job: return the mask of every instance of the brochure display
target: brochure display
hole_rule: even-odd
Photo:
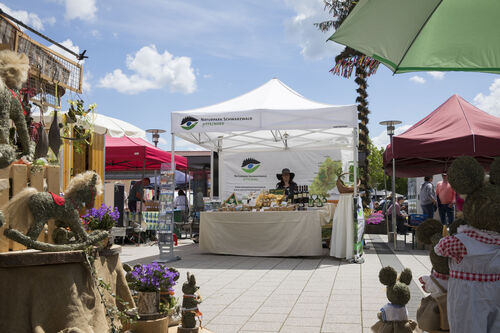
[[[174,200],[175,182],[174,173],[169,163],[162,163],[161,167],[160,176],[159,212],[157,228],[158,243],[160,254],[159,262],[168,262],[181,259],[174,255],[174,240],[173,236],[174,224],[174,212],[173,210]]]

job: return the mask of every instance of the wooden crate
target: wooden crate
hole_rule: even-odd
[[[47,184],[47,191],[59,194],[61,190],[60,185],[60,171],[59,166],[45,166],[43,170],[37,171],[28,166],[20,164],[15,164],[0,170],[0,206],[3,207],[8,203],[11,198],[28,186],[34,187],[39,191],[43,191],[44,187],[44,179]],[[3,232],[8,226],[8,220],[0,229],[0,252],[24,250],[24,246],[5,237]],[[54,221],[51,220],[45,227],[45,232],[42,232],[38,240],[46,242],[52,243],[52,233],[54,229]]]

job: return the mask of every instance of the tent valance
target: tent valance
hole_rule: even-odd
[[[272,79],[263,85],[243,95],[221,103],[192,110],[172,112],[171,117],[171,129],[175,135],[185,140],[196,144],[213,151],[255,151],[293,149],[311,149],[332,146],[352,148],[353,144],[352,128],[357,128],[357,111],[355,105],[349,105],[339,106],[315,102],[305,98],[277,79]]]
[[[146,141],[140,138],[132,138],[128,137],[114,138],[106,135],[105,148],[106,171],[122,171],[127,170],[140,169],[151,170],[160,169],[162,163],[171,163],[171,153],[163,151]],[[175,154],[175,162],[177,169],[187,169],[187,158]]]
[[[455,158],[462,155],[474,157],[488,169],[494,156],[500,156],[500,119],[481,110],[472,105],[458,95],[453,95],[433,112],[418,122],[404,133],[393,137],[394,148],[389,143],[384,154],[384,164],[386,173],[392,174],[392,157],[396,158],[396,177],[414,177],[431,175],[445,172]]]

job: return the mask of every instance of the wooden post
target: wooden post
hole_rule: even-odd
[[[4,207],[8,203],[9,199],[10,182],[9,178],[10,174],[10,167],[0,169],[0,207]],[[6,220],[4,225],[0,229],[0,252],[7,252],[9,249],[9,239],[3,235],[4,230],[8,228],[8,221]]]
[[[12,197],[19,193],[27,187],[28,175],[28,169],[27,165],[19,164],[12,164],[10,170],[10,174],[12,181]],[[11,240],[10,239],[9,244],[10,250],[14,251],[23,250],[27,248],[25,246]]]
[[[52,192],[59,195],[61,190],[60,185],[60,166],[50,165],[52,166],[47,166],[46,170],[47,190],[48,192]],[[52,236],[55,226],[54,220],[49,220],[48,225],[48,243],[54,243]]]

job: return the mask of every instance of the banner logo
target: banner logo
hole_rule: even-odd
[[[182,119],[181,126],[184,130],[190,130],[195,127],[198,123],[198,119],[197,119],[193,117],[189,116]]]
[[[260,166],[260,162],[255,159],[251,158],[248,158],[244,160],[241,166],[242,170],[247,173],[250,174],[256,171]]]

